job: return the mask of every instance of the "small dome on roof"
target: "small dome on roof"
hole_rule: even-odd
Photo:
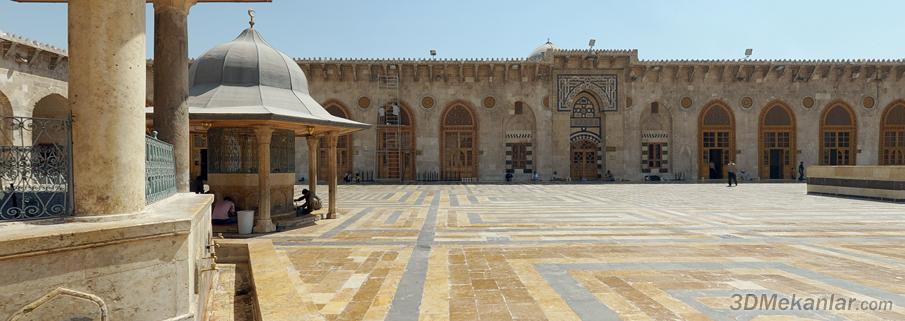
[[[530,60],[543,60],[547,51],[550,50],[556,50],[559,48],[548,39],[546,43],[538,47],[532,51],[528,58]]]
[[[235,39],[209,50],[192,64],[190,71],[188,106],[190,114],[199,115],[206,117],[246,117],[290,120],[346,128],[366,128],[368,125],[330,115],[310,94],[306,77],[298,64],[288,56],[270,46],[253,27],[245,30]]]

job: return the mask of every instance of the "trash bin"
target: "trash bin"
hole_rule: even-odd
[[[242,211],[238,211],[237,215],[238,217],[238,234],[251,234],[253,230],[254,216],[254,211],[250,210],[244,210]]]

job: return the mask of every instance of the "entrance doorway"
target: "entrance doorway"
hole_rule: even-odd
[[[780,149],[770,149],[769,152],[769,179],[784,179],[784,169],[785,165],[784,150]]]
[[[705,179],[721,179],[727,176],[726,165],[731,161],[733,161],[736,153],[735,144],[735,127],[734,116],[729,108],[721,102],[717,101],[711,103],[702,110],[699,121],[699,140],[700,156],[698,177]]]
[[[587,139],[583,139],[572,142],[571,147],[571,180],[592,180],[598,178],[597,163],[597,143]]]
[[[725,154],[723,149],[708,149],[709,171],[709,179],[723,179],[723,167],[724,161],[723,161]]]

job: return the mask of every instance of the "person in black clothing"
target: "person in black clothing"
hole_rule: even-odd
[[[799,163],[798,170],[798,180],[800,181],[804,181],[805,179],[804,173],[805,169],[803,162],[803,161]]]
[[[301,197],[295,199],[296,202],[303,201],[305,202],[301,205],[296,207],[297,216],[306,215],[311,213],[316,210],[318,210],[322,207],[320,198],[313,193],[312,193],[307,189],[303,189]]]

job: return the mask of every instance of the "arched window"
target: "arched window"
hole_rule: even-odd
[[[447,108],[443,114],[442,121],[440,154],[441,166],[441,178],[447,180],[459,180],[465,178],[477,178],[477,124],[474,114],[471,109],[462,103],[455,103]]]
[[[378,169],[377,178],[391,180],[415,180],[415,164],[414,160],[415,150],[415,140],[414,133],[415,127],[410,110],[406,104],[393,102],[377,108],[378,113],[377,136],[377,165]]]
[[[700,153],[699,164],[699,176],[711,179],[721,179],[726,177],[726,165],[730,161],[734,161],[736,151],[735,144],[735,125],[734,116],[728,106],[720,102],[713,102],[702,110],[699,121],[699,149]]]
[[[880,140],[881,138],[880,159],[880,165],[905,165],[905,101],[899,100],[889,105],[883,115],[882,122]]]
[[[793,178],[796,161],[796,127],[794,115],[788,106],[780,102],[772,102],[761,112],[759,131],[759,174],[760,178],[778,179]]]
[[[353,173],[352,142],[352,134],[347,134],[338,137],[337,144],[337,175],[341,178],[348,173]],[[318,166],[318,178],[325,180],[329,177],[327,172],[329,168],[328,163],[329,149],[326,138],[322,137],[319,142],[318,163],[323,166]],[[345,107],[335,102],[329,102],[324,105],[326,110],[332,115],[340,118],[351,119]]]
[[[836,102],[829,105],[824,111],[821,118],[820,137],[820,165],[852,165],[856,164],[856,146],[857,142],[856,137],[857,128],[854,113],[850,107],[844,103],[840,102]]]

